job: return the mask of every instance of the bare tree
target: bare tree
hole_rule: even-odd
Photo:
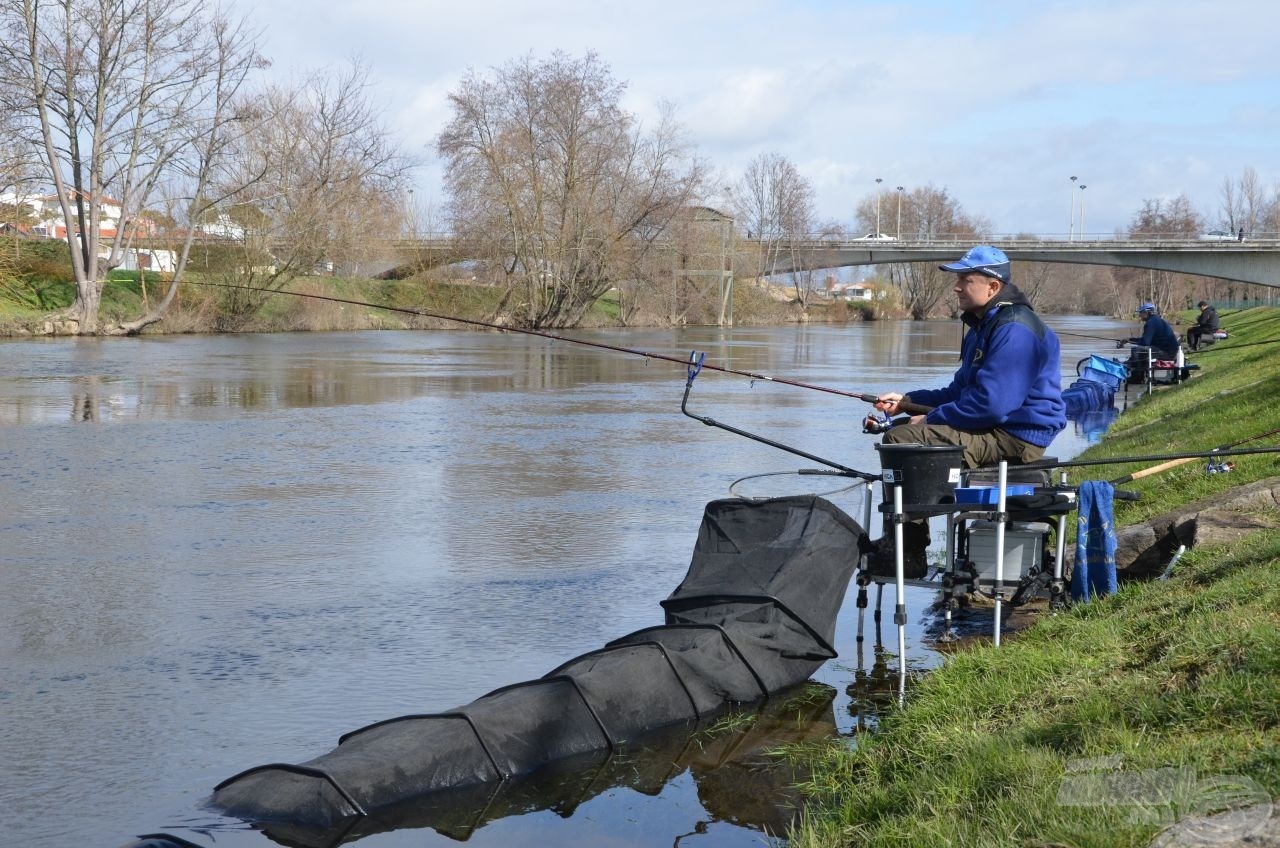
[[[229,19],[202,0],[3,0],[0,11],[4,32],[0,42],[0,66],[9,99],[41,153],[65,223],[76,283],[76,298],[65,317],[80,334],[101,332],[99,313],[103,286],[110,270],[120,264],[136,227],[137,215],[178,156],[190,154],[203,168],[193,175],[197,184],[204,182],[221,137],[238,118],[230,105],[258,58],[252,40],[243,23]],[[136,332],[139,322],[105,328],[106,332]],[[113,216],[116,232],[104,238],[103,228]]]
[[[19,231],[36,222],[36,216],[32,194],[41,183],[42,172],[34,148],[23,138],[21,122],[10,104],[0,100],[0,196],[5,198],[0,204],[0,225],[7,225],[16,237]]]
[[[1183,194],[1170,200],[1158,198],[1144,200],[1138,211],[1133,214],[1128,230],[1130,240],[1148,240],[1160,238],[1196,238],[1204,229],[1204,221],[1187,196]],[[1138,302],[1149,301],[1165,312],[1184,307],[1184,297],[1180,296],[1172,273],[1165,271],[1117,268],[1112,270],[1113,277],[1117,280],[1115,312],[1120,315],[1130,314]]]
[[[647,266],[642,255],[662,249],[661,236],[668,223],[698,195],[703,167],[689,158],[682,133],[666,111],[654,131],[648,133],[619,105],[625,87],[593,53],[574,59],[558,51],[545,61],[526,56],[484,76],[471,71],[449,98],[454,113],[436,142],[443,161],[455,234],[473,246],[490,279],[506,286],[503,304],[518,323],[534,327],[575,325],[602,295]]]
[[[748,237],[759,245],[759,262],[757,277],[768,276],[779,260],[785,258],[794,270],[789,274],[798,304],[807,309],[807,299],[811,289],[814,269],[805,266],[806,253],[799,249],[798,243],[814,232],[814,190],[811,184],[788,158],[777,152],[765,152],[749,162],[732,193],[741,225],[747,229]]]
[[[1225,176],[1220,192],[1219,214],[1221,223],[1232,233],[1244,232],[1253,233],[1258,230],[1263,218],[1267,204],[1266,191],[1260,182],[1256,170],[1249,166],[1242,170],[1240,177],[1235,180]]]
[[[369,98],[368,70],[355,62],[341,73],[316,72],[295,85],[270,86],[255,100],[245,132],[237,136],[210,185],[209,195],[191,217],[191,228],[234,251],[235,261],[223,264],[224,282],[235,287],[224,289],[222,329],[237,330],[275,292],[299,275],[349,268],[386,250],[401,235],[405,220],[404,183],[409,163],[392,139]]]
[[[908,240],[925,241],[940,238],[951,240],[976,241],[991,229],[986,219],[966,213],[959,201],[949,195],[946,189],[937,189],[931,184],[911,190],[902,200],[901,237]],[[954,282],[954,275],[939,270],[934,263],[902,263],[891,266],[889,276],[899,290],[904,304],[913,319],[923,320],[940,314]],[[876,217],[876,197],[872,195],[860,201],[855,214],[861,230],[874,232]]]
[[[1143,200],[1142,205],[1132,218],[1128,230],[1128,238],[1138,240],[1146,240],[1162,238],[1195,238],[1203,229],[1203,219],[1194,209],[1190,199],[1183,194],[1170,200],[1159,198]]]

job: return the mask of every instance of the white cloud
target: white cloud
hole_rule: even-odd
[[[628,86],[624,104],[646,121],[655,120],[660,102],[671,102],[701,154],[730,179],[753,155],[773,149],[791,158],[814,183],[822,216],[848,218],[858,199],[873,191],[876,175],[894,184],[946,186],[970,211],[990,218],[998,231],[1052,232],[1066,229],[1069,174],[1088,180],[1089,229],[1110,230],[1125,224],[1144,198],[1185,193],[1202,208],[1214,206],[1221,179],[1251,164],[1266,184],[1280,181],[1280,146],[1273,143],[1280,116],[1273,93],[1280,81],[1273,36],[1280,21],[1280,7],[1261,0],[1139,0],[1123,3],[1101,0],[1025,4],[999,0],[957,5],[940,0],[875,3],[862,0],[710,0],[621,5],[571,0],[451,3],[393,0],[363,5],[279,0],[245,10],[267,30],[265,49],[284,68],[313,67],[356,52],[368,62],[407,148],[430,156],[430,144],[448,116],[446,96],[469,67],[481,71],[525,55],[594,50]]]

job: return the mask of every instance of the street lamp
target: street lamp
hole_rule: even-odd
[[[1071,176],[1070,178],[1072,185],[1072,189],[1069,194],[1070,200],[1070,213],[1069,220],[1068,241],[1072,241],[1075,218],[1075,210],[1074,206],[1075,200],[1075,196],[1074,189],[1077,176]]]
[[[897,231],[896,238],[901,241],[901,223],[902,201],[902,194],[904,187],[900,185],[895,188],[898,193],[897,224]]]
[[[1081,191],[1080,200],[1080,234],[1083,240],[1085,229],[1085,223],[1084,212],[1085,208],[1084,203],[1084,191],[1087,187],[1084,183],[1079,186]]]
[[[876,236],[880,235],[880,185],[882,181],[882,178],[875,178],[876,188],[876,219],[875,234]]]

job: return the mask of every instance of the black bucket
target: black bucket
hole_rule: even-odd
[[[955,503],[955,489],[960,480],[960,472],[963,465],[963,448],[959,446],[932,446],[917,444],[882,444],[874,445],[880,455],[886,503],[891,501],[890,485],[901,486],[904,505],[931,505]]]

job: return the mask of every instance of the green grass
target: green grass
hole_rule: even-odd
[[[1189,766],[1201,777],[1244,774],[1276,795],[1280,788],[1280,532],[1266,532],[1234,550],[1199,550],[1186,556],[1170,582],[1130,586],[1116,596],[1045,621],[1003,646],[963,652],[918,685],[907,708],[884,717],[881,730],[851,750],[833,746],[815,754],[818,764],[810,789],[825,805],[793,836],[792,846],[1011,845],[1043,844],[1145,846],[1159,828],[1127,819],[1134,810],[1124,806],[1071,806],[1056,802],[1069,764],[1088,758],[1118,757],[1126,772]]]
[[[1231,323],[1232,337],[1195,355],[1192,361],[1201,365],[1200,375],[1175,388],[1161,389],[1131,405],[1114,424],[1103,442],[1078,458],[1093,459],[1207,450],[1242,441],[1280,427],[1280,367],[1274,365],[1280,352],[1280,309],[1261,308],[1235,314]],[[1235,458],[1236,470],[1229,474],[1205,474],[1206,461],[1197,460],[1123,486],[1143,494],[1139,502],[1118,502],[1116,516],[1118,524],[1134,523],[1231,487],[1280,474],[1280,454]],[[1071,480],[1112,479],[1158,464],[1151,461],[1073,469]],[[1280,443],[1280,434],[1240,444],[1240,448],[1266,447]]]
[[[1268,529],[1229,547],[1193,549],[1181,559],[1170,580],[1126,585],[1119,594],[1045,619],[999,648],[978,647],[957,654],[918,683],[904,708],[888,711],[877,733],[806,750],[814,774],[805,788],[817,802],[790,840],[793,848],[836,846],[1145,846],[1184,805],[1072,804],[1058,801],[1072,769],[1101,757],[1133,779],[1185,768],[1198,780],[1233,774],[1254,781],[1275,797],[1280,791],[1280,532]],[[1256,343],[1280,339],[1280,310],[1257,309],[1231,316],[1232,339],[1198,358],[1204,369],[1193,381],[1141,400],[1120,418],[1112,434],[1085,459],[1212,448],[1280,426],[1280,410],[1271,408],[1280,388],[1280,369],[1273,364],[1280,347]],[[1236,458],[1236,472],[1210,475],[1198,461],[1134,483],[1144,500],[1118,506],[1118,523],[1133,522],[1246,482],[1277,475],[1280,461],[1270,455]],[[1153,463],[1078,469],[1074,479],[1110,479]],[[1280,439],[1273,435],[1249,446],[1274,446]]]

